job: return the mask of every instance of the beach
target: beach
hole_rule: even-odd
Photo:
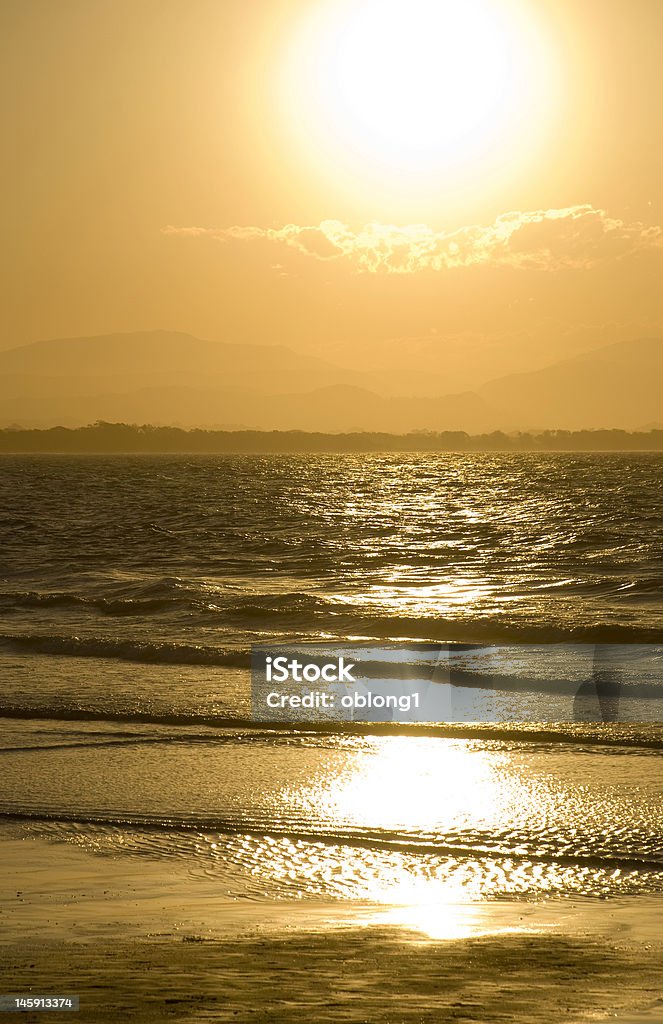
[[[155,861],[128,870],[119,859],[90,855],[67,844],[16,838],[2,844],[7,896],[2,902],[2,992],[79,994],[82,1020],[282,1021],[413,1022],[418,1021],[531,1022],[535,1024],[605,1019],[627,1022],[633,1012],[652,1022],[663,1019],[663,1006],[656,1010],[663,984],[663,945],[660,932],[661,900],[624,900],[608,905],[582,901],[467,903],[439,909],[417,923],[412,908],[287,902],[260,905],[219,897],[209,883],[178,877]],[[43,1019],[43,1015],[22,1013],[26,1021]],[[428,934],[435,924],[438,938]]]

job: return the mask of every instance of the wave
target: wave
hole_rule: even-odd
[[[148,599],[134,598],[116,599],[87,597],[69,592],[29,592],[7,593],[0,594],[0,607],[5,611],[41,608],[78,608],[82,607],[96,610],[109,615],[129,615],[140,616],[177,607],[181,602],[174,598],[154,598]]]
[[[451,857],[458,859],[506,859],[538,863],[580,866],[618,870],[663,872],[663,857],[625,853],[557,852],[529,851],[509,846],[449,843],[442,837],[437,842],[385,831],[353,830],[294,829],[277,826],[257,826],[247,821],[220,818],[180,819],[153,819],[141,816],[123,817],[90,814],[31,811],[0,811],[0,820],[8,821],[91,826],[163,832],[209,832],[224,835],[240,835],[255,838],[287,839],[292,842],[307,842],[333,846],[342,846],[408,854]]]
[[[79,593],[71,590],[39,591],[35,590],[0,592],[0,607],[5,611],[18,611],[42,608],[55,608],[70,609],[83,608],[109,615],[143,615],[183,607],[193,607],[201,596],[199,590],[177,577],[163,577],[155,580],[130,581],[113,585],[111,594],[95,593],[95,586],[91,583],[88,593]],[[108,590],[108,586],[102,586],[102,590]]]
[[[71,591],[21,591],[0,593],[0,608],[5,612],[21,611],[42,608],[83,609],[109,616],[142,616],[171,611],[197,612],[201,614],[222,614],[230,618],[242,620],[258,619],[271,616],[299,616],[331,609],[333,601],[304,592],[245,594],[241,596],[201,584],[189,584],[177,578],[164,578],[158,581],[129,587],[128,595],[125,588],[115,588],[126,591],[115,596],[76,593]]]
[[[227,601],[217,609],[232,617],[254,619],[272,616],[288,616],[319,613],[328,614],[334,609],[338,607],[334,601],[304,592],[291,592],[289,593],[248,595],[239,600]]]
[[[83,638],[75,636],[18,634],[0,634],[0,647],[10,651],[50,655],[103,658],[158,664],[209,665],[239,667],[250,667],[250,654],[246,651],[172,642],[153,642],[99,637]]]
[[[187,580],[176,576],[155,579],[115,583],[110,594],[107,584],[101,584],[99,593],[91,583],[89,592],[32,590],[0,592],[0,611],[9,614],[51,609],[54,614],[71,610],[94,616],[145,619],[155,616],[186,617],[187,625],[208,622],[249,632],[261,629],[310,635],[363,636],[382,640],[395,638],[434,642],[517,643],[663,643],[663,630],[650,616],[637,622],[615,622],[608,611],[588,622],[508,621],[502,613],[488,612],[474,618],[452,616],[395,614],[388,609],[371,608],[364,604],[297,590],[273,593],[255,592],[199,580]],[[648,578],[625,585],[613,584],[610,588],[612,598],[646,604],[660,600],[661,580]],[[568,580],[564,583],[575,599],[588,588],[585,582],[575,594],[576,581]],[[142,653],[135,660],[145,660]]]
[[[569,723],[556,729],[548,726],[535,727],[530,723],[490,724],[450,723],[348,722],[308,722],[299,724],[257,721],[249,718],[188,712],[124,710],[10,704],[0,704],[0,718],[44,721],[118,723],[135,726],[193,727],[224,731],[199,734],[185,733],[178,735],[181,741],[197,740],[215,742],[226,737],[229,730],[239,736],[253,740],[300,739],[307,737],[338,737],[403,736],[502,741],[544,745],[565,743],[578,746],[641,749],[648,751],[663,751],[663,729],[657,724],[635,731],[636,725],[588,723],[589,728],[575,723]]]
[[[490,646],[501,643],[550,645],[562,643],[573,644],[661,645],[661,631],[625,627],[559,629],[541,628],[511,629],[503,627],[499,631],[485,623],[470,626],[458,622],[423,619],[411,620],[400,618],[387,620],[371,620],[372,630],[359,630],[363,643],[377,642],[389,646],[409,647],[418,643],[440,643],[454,649],[465,645]],[[249,647],[183,643],[175,641],[154,641],[108,636],[86,636],[39,633],[0,633],[0,649],[11,652],[121,660],[140,663],[194,665],[249,668],[251,663]],[[565,692],[570,684],[563,681],[543,685],[542,681],[456,672],[454,683],[467,686],[488,685],[504,689],[518,688],[538,691],[551,688],[555,692]],[[348,640],[340,632],[334,639],[327,630],[324,641],[319,633],[301,633],[296,641],[285,634],[273,636],[272,645],[302,646],[329,643],[341,645],[357,642]],[[373,669],[365,662],[368,675],[399,675],[398,665],[380,662]],[[651,693],[630,691],[632,696],[660,696],[660,690],[651,687]],[[369,625],[365,620],[353,626],[360,627]]]
[[[662,628],[607,622],[598,622],[586,625],[551,625],[540,623],[508,623],[501,617],[468,620],[457,618],[399,616],[353,616],[351,622],[354,627],[361,627],[381,638],[407,638],[436,641],[492,644],[504,642],[542,644],[571,643],[576,644],[655,644],[663,642]]]

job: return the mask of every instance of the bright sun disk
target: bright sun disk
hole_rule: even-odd
[[[535,135],[551,92],[550,63],[540,24],[537,28],[519,0],[339,0],[322,0],[313,6],[293,34],[286,63],[283,106],[301,142],[328,159],[343,149],[357,159],[402,169],[427,172],[480,158],[495,147],[518,149],[525,134]]]

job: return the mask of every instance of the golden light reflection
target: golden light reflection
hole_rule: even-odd
[[[496,927],[489,910],[478,902],[478,894],[459,881],[417,878],[403,868],[400,874],[394,873],[390,879],[376,880],[376,884],[367,897],[373,902],[386,905],[386,909],[375,911],[370,917],[370,924],[381,924],[407,928],[433,939],[452,939],[496,932]]]
[[[437,939],[526,929],[527,908],[500,916],[499,897],[536,899],[562,894],[603,896],[633,884],[633,873],[620,873],[608,859],[604,867],[588,862],[586,850],[588,819],[598,815],[606,836],[634,813],[629,803],[603,809],[586,795],[587,763],[578,775],[562,780],[556,770],[557,756],[548,750],[524,751],[503,740],[493,743],[429,736],[344,737],[331,746],[302,736],[300,779],[275,786],[274,834],[224,838],[224,862],[250,867],[252,878],[250,891],[260,898],[324,901],[338,906],[341,916],[352,906],[358,923],[394,925]]]
[[[521,808],[526,795],[508,771],[508,755],[474,748],[465,741],[442,740],[435,738],[391,737],[355,754],[338,785],[315,794],[317,809],[332,820],[405,835],[411,831],[413,838],[410,855],[394,851],[385,862],[368,850],[345,848],[340,872],[352,899],[382,905],[364,917],[365,923],[401,927],[433,940],[449,939],[519,930],[521,926],[497,920],[493,907],[479,902],[483,894],[481,873],[449,856],[447,867],[442,849],[436,865],[422,863],[415,853],[418,840],[425,842],[426,835],[478,826],[496,826]],[[324,853],[312,875],[321,871],[331,878],[336,869],[324,864]]]
[[[359,754],[341,782],[326,795],[327,811],[337,818],[364,824],[370,822],[384,829],[415,829],[420,833],[435,829],[443,821],[494,819],[497,807],[503,805],[504,787],[499,776],[495,757],[486,757],[481,751],[473,750],[463,741],[440,740],[436,738],[390,737],[372,751]]]
[[[358,604],[363,603],[379,607],[385,610],[392,610],[394,614],[424,615],[440,611],[440,607],[459,608],[480,604],[490,599],[494,593],[493,587],[488,583],[462,577],[459,577],[442,583],[419,586],[374,586],[363,598],[353,596],[353,603]]]
[[[419,933],[429,939],[438,940],[449,940],[488,935],[511,933],[526,930],[524,925],[503,924],[498,918],[494,905],[473,903],[465,902],[443,902],[438,899],[432,902],[410,903],[400,906],[394,906],[383,912],[376,913],[371,923],[382,925],[402,927]]]

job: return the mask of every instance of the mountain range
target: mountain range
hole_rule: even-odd
[[[535,371],[499,377],[471,391],[431,396],[425,393],[394,394],[393,378],[386,387],[382,370],[356,372],[280,345],[243,345],[206,341],[180,332],[154,331],[42,341],[0,352],[0,426],[78,426],[98,420],[222,428],[291,429],[330,431],[369,430],[400,432],[415,430],[465,430],[470,433],[497,429],[518,430],[610,428],[645,429],[663,424],[663,338],[644,338],[621,342],[569,358]],[[442,356],[439,380],[444,380]],[[402,374],[412,389],[412,378]]]

